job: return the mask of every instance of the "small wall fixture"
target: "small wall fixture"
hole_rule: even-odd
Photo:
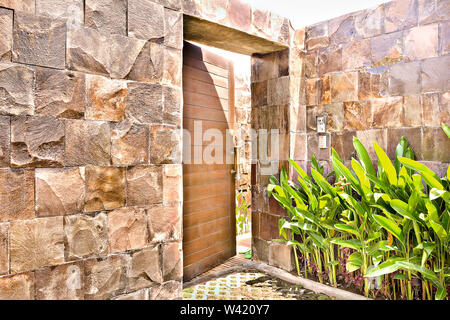
[[[317,133],[326,133],[327,131],[327,125],[326,116],[318,116],[316,117]]]
[[[241,178],[241,154],[240,156],[241,147],[236,146],[235,148],[234,146],[234,170],[232,170],[232,173],[235,174],[235,180],[240,180]]]

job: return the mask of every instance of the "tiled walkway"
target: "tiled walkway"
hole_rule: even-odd
[[[244,271],[230,274],[187,288],[183,289],[183,299],[188,300],[326,300],[330,299],[327,295],[317,294],[298,285],[293,285],[271,276],[258,272]]]

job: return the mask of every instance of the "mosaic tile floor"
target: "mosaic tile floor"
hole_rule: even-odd
[[[186,300],[328,300],[332,298],[322,294],[316,294],[312,291],[305,289],[299,285],[292,285],[274,277],[269,276],[265,274],[256,272],[237,272],[197,285],[183,289],[183,299]]]

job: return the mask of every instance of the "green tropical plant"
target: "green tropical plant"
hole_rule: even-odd
[[[237,196],[236,199],[236,206],[235,213],[236,217],[237,235],[241,235],[249,232],[250,228],[251,216],[248,209],[249,207],[246,200],[244,196],[244,193],[240,192]]]
[[[288,213],[288,219],[280,219],[279,225],[281,240],[294,247],[294,253],[299,252],[304,265],[305,278],[315,267],[322,283],[324,270],[331,285],[336,285],[336,268],[340,269],[338,260],[343,258],[345,250],[351,250],[351,254],[346,257],[345,272],[354,274],[359,271],[364,277],[364,293],[368,296],[374,280],[383,283],[383,290],[386,296],[413,298],[418,296],[417,289],[421,285],[423,299],[445,299],[450,278],[449,261],[450,203],[450,167],[443,179],[424,165],[414,160],[414,152],[403,137],[398,144],[393,162],[375,141],[373,146],[378,159],[377,171],[365,147],[358,139],[354,138],[354,145],[358,159],[352,159],[350,169],[345,166],[336,151],[332,150],[332,163],[337,182],[331,185],[313,156],[311,177],[293,161],[289,161],[292,167],[298,174],[298,185],[289,180],[286,171],[282,169],[279,182],[275,177],[271,177],[268,194],[274,197]],[[300,276],[301,269],[297,261],[297,271]]]

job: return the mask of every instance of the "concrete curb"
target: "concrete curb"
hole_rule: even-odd
[[[259,262],[252,261],[250,262],[246,262],[240,265],[231,267],[209,275],[195,279],[189,282],[183,283],[183,288],[188,288],[198,284],[212,280],[230,273],[243,271],[251,269],[259,271],[278,278],[289,283],[301,285],[305,288],[317,293],[322,294],[335,298],[338,300],[372,300],[361,295],[352,293],[338,288],[334,288],[317,282],[294,275],[284,270]]]

